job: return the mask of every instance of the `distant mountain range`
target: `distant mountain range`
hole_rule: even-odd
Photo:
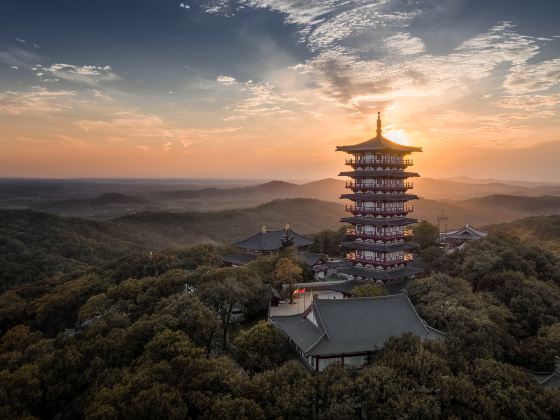
[[[11,208],[26,208],[64,215],[85,217],[97,219],[113,219],[124,216],[148,212],[153,214],[166,213],[180,214],[198,212],[205,214],[209,212],[217,213],[210,217],[220,217],[222,210],[251,209],[271,201],[298,198],[319,200],[333,204],[333,209],[340,209],[343,203],[339,197],[345,190],[345,180],[330,178],[302,184],[278,181],[246,186],[194,187],[190,184],[182,189],[178,183],[157,189],[152,182],[143,190],[140,183],[134,183],[131,191],[126,190],[123,183],[119,184],[116,192],[110,191],[112,183],[103,184],[108,191],[103,191],[98,183],[91,191],[81,184],[65,194],[66,183],[60,185],[49,183],[48,191],[42,192],[42,185],[33,186],[27,181],[19,196],[12,182],[5,191],[0,182],[0,207]],[[448,228],[456,227],[465,223],[483,225],[513,220],[528,216],[560,213],[560,185],[525,183],[521,181],[513,181],[517,185],[495,182],[485,183],[480,180],[468,182],[427,178],[418,178],[414,181],[414,189],[410,192],[419,195],[420,200],[413,202],[415,208],[414,217],[435,223],[442,210],[448,218]],[[335,210],[337,216],[324,227],[336,226],[341,210]]]
[[[345,191],[345,180],[329,178],[302,184],[298,184],[281,181],[273,181],[257,185],[234,188],[204,188],[195,190],[189,189],[151,193],[151,197],[156,200],[213,199],[221,198],[256,199],[291,198],[295,197],[314,198],[329,201],[338,201],[340,195]],[[486,183],[478,182],[466,182],[455,180],[446,180],[420,177],[412,180],[414,184],[413,193],[425,198],[436,200],[461,200],[488,195],[501,194],[527,196],[554,195],[560,196],[560,185],[526,183],[526,185],[512,184],[497,182]]]

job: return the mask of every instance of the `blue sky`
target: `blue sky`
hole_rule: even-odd
[[[545,158],[560,140],[558,133],[560,94],[560,31],[557,20],[560,15],[560,1],[404,0],[310,0],[170,1],[166,0],[26,1],[4,0],[0,8],[0,133],[5,151],[0,176],[195,176],[282,177],[286,168],[300,173],[292,178],[315,178],[335,175],[339,157],[331,152],[335,145],[364,139],[372,133],[375,113],[382,110],[387,128],[395,140],[424,146],[425,153],[419,162],[422,172],[430,176],[460,176],[473,169],[463,162],[483,154],[494,160],[506,146],[520,160],[525,152]],[[537,160],[519,173],[519,165],[491,166],[482,162],[476,174],[495,177],[560,178],[560,173]],[[210,154],[223,164],[217,169],[201,162]],[[273,153],[278,161],[262,163]]]

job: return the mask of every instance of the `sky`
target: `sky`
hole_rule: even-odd
[[[338,176],[346,156],[334,152],[335,146],[360,142],[374,136],[377,111],[382,113],[384,135],[394,141],[424,148],[414,156],[416,170],[427,177],[470,177],[560,182],[560,25],[560,2],[555,0],[247,0],[54,0],[2,0],[0,7],[0,177],[137,177],[290,179],[316,179]]]

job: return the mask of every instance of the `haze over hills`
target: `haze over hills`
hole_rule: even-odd
[[[203,243],[216,243],[227,244],[241,239],[259,231],[263,224],[270,229],[284,228],[286,222],[298,232],[309,235],[327,229],[337,229],[341,227],[340,219],[345,213],[341,204],[310,199],[283,199],[270,202],[253,208],[204,212],[147,212],[123,217],[110,221],[98,221],[76,218],[71,218],[27,210],[0,210],[0,278],[4,279],[0,289],[19,282],[24,282],[39,274],[50,275],[56,272],[81,271],[105,261],[118,258],[129,253],[155,251],[170,247],[184,248]],[[446,209],[452,223],[462,224],[467,222],[494,231],[500,231],[515,235],[530,243],[538,244],[560,254],[560,215],[542,216],[517,219],[523,214],[554,211],[560,208],[560,197],[527,198],[495,196],[468,201],[472,205],[486,206],[486,210],[475,212],[459,207],[450,207]],[[423,199],[418,201],[416,217],[430,219],[437,216],[439,208],[438,202]],[[506,201],[512,201],[522,210],[506,217],[509,221],[502,220],[492,209]],[[29,267],[21,272],[20,267]]]
[[[145,212],[156,213],[171,212],[175,214],[199,212],[205,213],[216,212],[217,218],[222,210],[249,209],[274,200],[296,198],[303,198],[331,202],[337,210],[342,207],[341,193],[345,192],[345,180],[330,178],[301,184],[282,181],[274,181],[253,185],[219,184],[203,187],[193,182],[182,184],[172,179],[169,184],[159,180],[153,182],[143,181],[127,183],[121,180],[117,185],[109,182],[50,181],[45,191],[43,180],[35,184],[25,179],[21,192],[17,193],[15,187],[16,181],[0,183],[0,208],[26,208],[69,216],[75,216],[106,220]],[[442,210],[448,217],[448,227],[452,228],[467,223],[480,226],[514,220],[522,217],[560,213],[560,185],[515,185],[499,183],[471,183],[418,177],[414,182],[414,188],[411,192],[420,196],[420,200],[414,202],[415,210],[414,217],[435,223]],[[338,224],[338,215],[323,227],[329,228]],[[259,227],[251,226],[251,231]],[[280,222],[295,223],[288,220]],[[266,223],[276,222],[272,219]]]

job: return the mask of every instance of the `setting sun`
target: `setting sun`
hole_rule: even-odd
[[[384,131],[384,136],[389,139],[395,142],[400,144],[409,146],[413,145],[410,139],[404,129],[392,129],[385,132]]]

